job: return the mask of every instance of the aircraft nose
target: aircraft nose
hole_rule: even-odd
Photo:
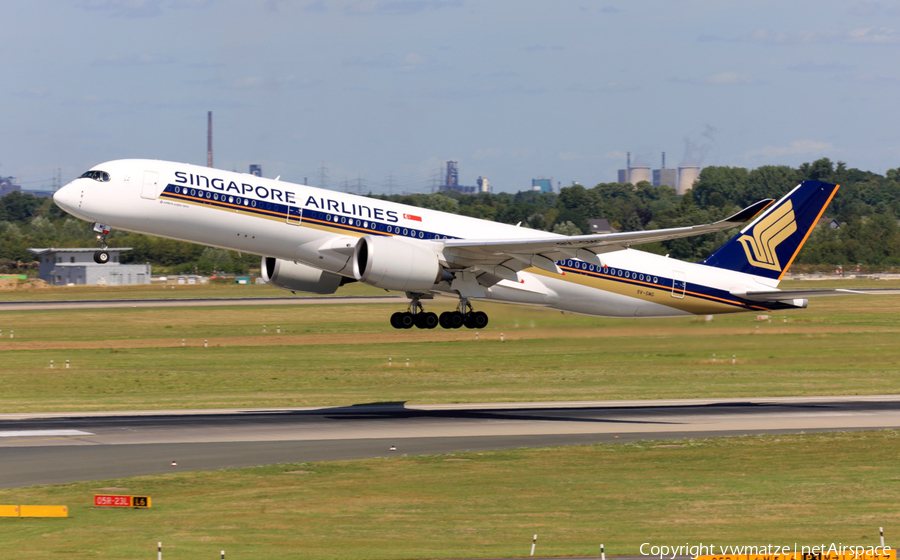
[[[56,205],[70,213],[78,207],[78,200],[79,194],[78,189],[70,183],[57,190],[53,195],[53,199]]]

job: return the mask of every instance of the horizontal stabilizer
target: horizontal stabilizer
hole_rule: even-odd
[[[743,293],[732,293],[732,295],[746,300],[763,302],[788,300],[797,299],[806,299],[814,297],[822,297],[852,295],[900,295],[900,289],[811,289],[809,290],[782,290],[760,291],[751,291]]]

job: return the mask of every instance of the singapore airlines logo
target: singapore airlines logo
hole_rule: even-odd
[[[791,201],[788,199],[787,203],[776,209],[754,226],[752,230],[752,235],[742,235],[738,240],[742,245],[749,263],[753,266],[778,271],[782,269],[777,256],[776,249],[780,244],[797,230],[796,222]]]

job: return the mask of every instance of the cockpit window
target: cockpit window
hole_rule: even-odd
[[[79,178],[88,178],[96,180],[102,182],[108,182],[110,179],[110,175],[106,172],[98,170],[93,170],[83,173]]]

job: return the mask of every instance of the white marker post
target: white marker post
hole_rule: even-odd
[[[66,369],[69,369],[70,365],[70,364],[69,360],[66,360]]]
[[[736,362],[736,355],[733,355],[732,360],[732,364],[735,364]]]
[[[535,534],[533,538],[533,539],[530,556],[532,556],[534,555],[536,543],[537,535]]]
[[[208,339],[205,339],[204,342],[204,348],[207,348],[208,346]]]
[[[406,367],[409,367],[410,363],[410,361],[408,357],[406,360]]]
[[[500,335],[500,339],[501,343],[504,342],[504,333],[501,332]]]
[[[50,368],[53,369],[54,367],[54,360],[50,360]]]
[[[389,367],[393,366],[392,365],[392,357],[389,357],[388,364]]]
[[[158,542],[158,560],[160,560],[162,559],[161,548],[161,542]]]
[[[185,345],[185,339],[181,339],[181,346],[184,347]]]
[[[225,558],[225,552],[223,549],[221,552],[221,560],[224,560]]]
[[[277,326],[277,334],[280,334],[281,332],[280,326]]]
[[[883,527],[879,527],[880,538],[880,542],[882,549],[883,551],[884,549],[885,543],[883,531]]]
[[[263,333],[266,333],[267,332],[267,328],[266,325],[263,325]]]
[[[601,560],[605,560],[605,555],[604,546],[605,545],[601,544]]]

